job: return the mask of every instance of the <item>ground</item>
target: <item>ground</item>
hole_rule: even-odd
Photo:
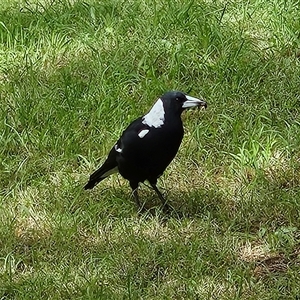
[[[0,299],[300,299],[300,245],[299,215],[300,201],[300,87],[299,1],[166,1],[147,0],[130,1],[77,1],[73,0],[47,1],[0,0],[0,97],[1,105],[0,190]],[[146,186],[141,187],[140,196],[149,209],[148,213],[138,215],[127,181],[115,174],[91,191],[82,190],[90,174],[101,164],[123,130],[131,121],[145,113],[163,92],[174,89],[187,92],[192,96],[205,98],[208,104],[207,111],[192,110],[183,113],[185,136],[177,156],[159,181],[159,187],[174,210],[168,215],[161,210],[157,196]]]

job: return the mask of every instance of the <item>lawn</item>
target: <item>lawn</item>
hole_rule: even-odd
[[[0,299],[295,299],[300,299],[300,15],[300,2],[293,0],[249,1],[169,0],[87,1],[71,0],[0,0],[0,214]],[[185,137],[176,157],[157,184],[173,208],[170,214],[164,213],[154,192],[146,185],[141,185],[140,196],[150,210],[140,216],[137,212],[128,182],[115,174],[90,191],[82,190],[90,175],[104,160],[108,152],[124,129],[132,120],[146,113],[159,96],[168,90],[182,90],[192,96],[205,98],[208,104],[207,111],[191,110],[183,113]]]

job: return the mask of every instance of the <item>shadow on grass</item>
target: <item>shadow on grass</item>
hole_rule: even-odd
[[[202,217],[208,215],[217,215],[220,211],[220,206],[230,200],[228,200],[225,192],[214,188],[208,189],[199,189],[192,191],[169,190],[164,191],[160,188],[163,193],[168,205],[170,209],[164,209],[155,192],[150,188],[141,185],[139,192],[139,197],[144,209],[140,214],[142,216],[159,216],[163,218],[173,218],[177,219]],[[124,187],[120,188],[115,187],[113,192],[114,198],[112,201],[117,202],[122,206],[126,201],[126,206],[131,206],[130,212],[132,213],[139,212],[135,204],[134,199],[130,191],[130,188],[126,189],[126,184]],[[105,187],[102,193],[105,194],[109,193]]]

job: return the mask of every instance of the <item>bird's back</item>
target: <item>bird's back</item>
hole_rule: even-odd
[[[118,168],[121,175],[126,179],[141,182],[147,179],[158,178],[163,172],[175,156],[181,143],[183,136],[183,127],[180,117],[171,122],[167,122],[162,126],[158,128],[150,127],[142,123],[142,118],[139,118],[132,123],[123,133],[116,146],[122,149],[117,158]]]

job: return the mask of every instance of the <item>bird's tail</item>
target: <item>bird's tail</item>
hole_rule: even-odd
[[[107,161],[100,167],[100,168],[90,175],[89,181],[88,182],[84,187],[85,190],[90,189],[91,189],[101,181],[112,174],[118,172],[117,164],[115,163],[113,163],[113,164]]]

